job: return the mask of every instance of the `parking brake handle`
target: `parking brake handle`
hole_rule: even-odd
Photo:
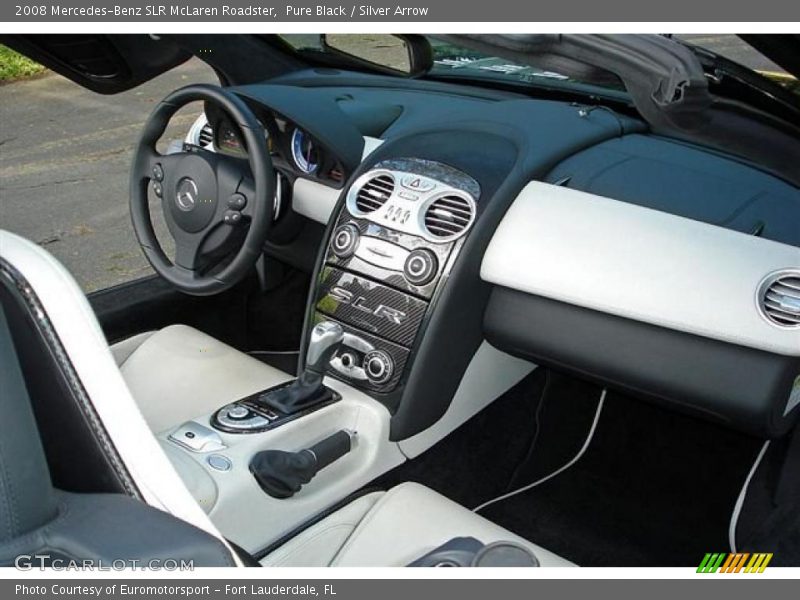
[[[262,489],[270,496],[281,499],[292,497],[322,469],[344,456],[352,449],[355,436],[354,432],[347,430],[341,430],[310,447],[296,452],[288,452],[276,450],[261,451],[254,456],[250,464],[250,470]]]

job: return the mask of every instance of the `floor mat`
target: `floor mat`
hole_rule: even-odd
[[[487,508],[482,514],[488,518],[547,548],[583,565],[612,566],[690,566],[698,564],[705,552],[728,550],[728,527],[733,507],[744,480],[761,446],[761,442],[728,430],[619,395],[608,394],[595,434],[585,454],[573,467],[538,487]]]
[[[761,446],[762,441],[696,419],[614,393],[608,394],[593,438],[584,455],[570,469],[538,487],[486,508],[481,515],[552,551],[584,566],[695,566],[707,551],[728,551],[728,527],[732,509],[745,478]],[[591,425],[601,390],[591,385],[552,373],[540,369],[445,441],[383,479],[387,482],[412,479],[430,486],[471,508],[494,496],[525,485],[565,464],[581,449]]]
[[[517,470],[525,461],[536,433],[535,419],[543,392],[554,385],[551,377],[545,369],[537,369],[513,388],[428,451],[379,478],[373,484],[387,489],[406,480],[419,482],[470,508],[507,490],[509,483],[518,475]],[[585,396],[573,385],[571,397]],[[585,391],[594,395],[593,387]]]

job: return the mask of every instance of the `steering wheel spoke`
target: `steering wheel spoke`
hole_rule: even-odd
[[[187,239],[180,242],[176,241],[174,261],[174,265],[185,271],[195,272],[199,270],[199,244]]]
[[[135,153],[131,175],[131,213],[135,232],[148,260],[157,273],[185,292],[197,295],[207,295],[221,292],[246,276],[260,254],[272,219],[272,201],[275,183],[271,158],[265,144],[263,127],[246,103],[234,94],[216,86],[194,85],[173,92],[156,107],[145,125]],[[156,141],[163,134],[171,117],[183,106],[197,100],[216,104],[240,124],[249,150],[247,159],[236,159],[198,148],[173,154],[162,155],[155,150]],[[175,241],[176,251],[174,261],[169,261],[156,237],[150,218],[147,188],[150,184],[160,198],[169,231]]]

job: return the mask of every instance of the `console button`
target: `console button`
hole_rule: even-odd
[[[228,417],[238,420],[240,419],[244,419],[250,416],[250,411],[246,407],[239,405],[235,405],[228,409],[227,413]]]
[[[346,351],[335,357],[330,362],[330,367],[335,371],[347,378],[352,380],[363,381],[369,380],[364,368],[359,363],[354,353]]]
[[[214,469],[218,471],[225,472],[231,470],[232,464],[230,460],[225,456],[217,454],[212,454],[206,459],[209,466]]]
[[[387,382],[392,376],[394,369],[394,363],[390,356],[386,353],[380,350],[376,350],[367,354],[364,359],[364,368],[370,381],[374,384],[381,384]]]
[[[348,369],[352,368],[355,364],[355,358],[353,354],[349,352],[345,352],[340,355],[341,364],[344,368]]]
[[[235,431],[243,431],[243,432],[263,429],[270,425],[270,419],[264,416],[251,412],[247,418],[232,418],[227,411],[220,411],[216,416],[215,421],[215,425],[220,425],[224,428]]]
[[[195,452],[206,452],[222,450],[226,447],[221,438],[215,431],[201,424],[194,421],[188,421],[169,434],[169,439],[188,450]]]
[[[396,271],[402,271],[409,252],[406,248],[390,242],[377,238],[369,236],[363,236],[360,241],[354,254],[359,258],[371,264],[387,270]]]
[[[401,183],[402,187],[418,192],[427,192],[433,190],[437,186],[435,182],[429,179],[415,175],[407,175],[402,178]]]
[[[419,196],[419,195],[408,192],[402,191],[398,193],[398,196],[403,199],[411,201],[418,201],[420,197]]]
[[[412,251],[408,256],[404,265],[404,274],[407,280],[411,283],[419,286],[424,285],[433,280],[438,270],[438,262],[436,256],[432,251],[423,248],[419,248]]]
[[[348,258],[354,253],[358,244],[360,234],[358,229],[355,225],[348,223],[337,228],[334,232],[332,237],[331,246],[333,253],[340,258]]]

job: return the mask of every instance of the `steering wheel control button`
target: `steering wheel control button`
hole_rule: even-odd
[[[429,192],[436,187],[436,183],[429,179],[415,175],[405,175],[401,181],[401,186],[405,188],[413,191],[422,193]]]
[[[202,453],[222,450],[226,447],[221,438],[217,432],[201,424],[194,421],[188,421],[176,429],[168,436],[171,441],[192,452]]]
[[[163,189],[162,184],[158,182],[154,182],[153,185],[153,191],[155,195],[159,198],[163,198]]]
[[[334,254],[338,257],[343,259],[348,258],[354,253],[359,242],[360,233],[357,227],[350,223],[341,226],[335,230],[332,238],[331,247]]]
[[[223,223],[234,226],[239,224],[242,220],[242,215],[239,211],[233,210],[229,210],[224,213],[223,219]]]
[[[164,179],[164,173],[162,165],[160,163],[156,163],[152,168],[152,174],[154,180],[161,183]]]
[[[364,359],[364,369],[370,381],[374,384],[382,384],[387,382],[392,376],[394,369],[394,364],[391,358],[386,352],[380,350],[376,350],[367,354]]]
[[[230,459],[222,455],[214,454],[207,457],[206,461],[209,466],[213,469],[221,472],[225,472],[230,471],[232,467],[232,463]]]
[[[424,285],[433,280],[438,270],[438,262],[435,254],[427,249],[419,248],[412,251],[408,256],[404,265],[404,274],[407,280],[411,283],[419,286]]]
[[[246,207],[247,201],[247,197],[240,193],[235,193],[230,196],[227,201],[228,207],[234,210],[241,210]]]
[[[227,413],[228,417],[233,419],[238,420],[244,419],[250,416],[250,411],[246,407],[239,405],[235,405],[228,409]]]

